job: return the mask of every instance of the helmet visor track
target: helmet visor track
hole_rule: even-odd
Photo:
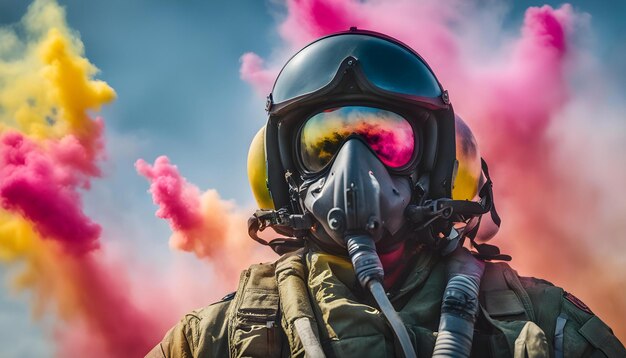
[[[340,36],[330,36],[317,41],[309,45],[292,57],[282,70],[275,83],[272,93],[272,99],[274,103],[279,104],[301,96],[317,92],[331,82],[337,73],[342,62],[350,56],[357,59],[367,80],[376,87],[389,92],[416,97],[433,99],[442,96],[442,89],[431,70],[419,56],[401,45],[378,37],[359,34],[344,34]]]

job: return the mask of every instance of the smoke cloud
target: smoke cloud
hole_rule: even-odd
[[[166,156],[157,157],[153,167],[141,159],[136,162],[136,170],[151,182],[150,190],[155,204],[160,206],[155,215],[168,221],[173,232],[170,238],[170,246],[175,249],[193,253],[199,258],[207,260],[220,268],[217,274],[229,280],[236,279],[240,271],[245,268],[243,264],[253,259],[271,258],[266,252],[265,256],[259,252],[259,246],[247,237],[247,218],[244,214],[237,211],[234,203],[222,200],[216,190],[209,190],[203,193],[196,187],[181,176],[176,166],[172,165]]]
[[[620,153],[626,153],[626,126],[622,120],[624,107],[610,95],[613,85],[610,78],[594,55],[589,14],[576,13],[568,4],[555,9],[548,6],[528,8],[521,29],[512,35],[501,22],[505,10],[494,3],[484,6],[458,1],[445,2],[425,1],[287,0],[287,15],[277,28],[284,42],[274,49],[275,54],[292,53],[316,38],[354,26],[391,35],[415,49],[425,58],[449,92],[456,112],[460,113],[473,130],[483,156],[490,164],[498,208],[503,219],[502,229],[493,242],[514,257],[512,264],[521,274],[546,278],[580,297],[611,326],[622,340],[626,339],[626,300],[621,293],[626,282],[626,262],[622,259],[626,246],[623,239],[626,199],[618,190],[626,180],[626,171],[621,163]],[[242,57],[242,77],[265,94],[272,88],[260,73],[277,73],[288,57],[278,55],[275,62],[265,63],[252,53]]]
[[[127,260],[132,256],[131,247],[122,241],[117,251],[101,239],[102,227],[84,212],[82,196],[93,180],[101,175],[100,164],[104,156],[104,120],[90,116],[116,97],[114,90],[105,83],[94,78],[98,71],[84,56],[83,45],[66,23],[63,9],[53,1],[37,0],[30,7],[18,26],[0,29],[0,262],[13,268],[13,288],[31,293],[34,317],[52,316],[57,356],[136,357],[145,355],[184,312],[216,300],[235,286],[240,271],[254,260],[270,260],[271,251],[253,246],[247,237],[245,216],[230,202],[222,200],[214,190],[203,192],[186,181],[166,157],[159,158],[153,167],[139,160],[136,169],[150,180],[155,202],[160,208],[156,215],[171,222],[173,233],[170,243],[173,248],[194,253],[206,261],[202,277],[188,264],[169,262],[163,275],[158,277],[139,263]]]
[[[3,209],[16,213],[30,221],[42,238],[63,241],[66,250],[84,252],[96,248],[101,229],[98,225],[90,220],[82,211],[79,195],[76,190],[75,168],[63,165],[60,160],[39,145],[18,132],[5,132],[1,138],[0,147],[0,197]],[[67,144],[75,144],[82,153],[82,146],[78,143],[69,140],[57,143],[55,147],[63,151],[73,152],[73,148],[66,148]]]
[[[105,83],[94,78],[98,71],[83,55],[82,43],[66,25],[63,11],[54,1],[35,1],[17,26],[0,30],[0,158],[0,263],[12,266],[14,289],[30,290],[35,318],[50,314],[58,318],[54,323],[57,352],[59,356],[133,357],[143,355],[159,340],[166,328],[174,322],[175,309],[161,310],[156,299],[141,303],[128,294],[146,287],[131,287],[127,264],[106,258],[100,241],[101,227],[84,213],[81,196],[92,180],[100,175],[99,162],[103,155],[103,121],[89,115],[115,98],[115,91]],[[163,304],[170,302],[166,294],[159,297]]]
[[[276,74],[289,55],[317,37],[354,26],[386,33],[410,45],[425,57],[451,95],[455,108],[472,128],[495,181],[496,200],[503,220],[502,230],[493,242],[515,258],[511,264],[523,274],[547,278],[580,297],[625,340],[626,336],[626,300],[623,296],[626,244],[619,234],[625,232],[626,200],[619,190],[626,180],[626,168],[621,163],[626,143],[623,103],[609,95],[613,87],[610,77],[593,53],[593,44],[579,40],[591,31],[587,15],[575,12],[570,6],[530,8],[518,33],[505,32],[499,22],[503,9],[487,8],[460,1],[428,1],[286,0],[286,16],[276,27],[283,40],[270,62],[253,53],[243,55],[240,74],[262,95],[268,94]],[[36,0],[18,26],[0,30],[0,263],[14,268],[13,288],[31,291],[35,318],[53,313],[58,356],[134,357],[144,355],[185,310],[219,297],[222,288],[234,285],[239,271],[253,261],[271,260],[271,252],[247,239],[245,213],[213,190],[202,191],[186,180],[166,157],[160,157],[151,165],[139,159],[135,168],[149,181],[158,216],[167,220],[172,229],[171,248],[192,253],[206,263],[208,288],[197,283],[187,266],[177,265],[158,281],[139,265],[120,258],[101,238],[101,227],[84,212],[81,195],[100,174],[99,165],[104,156],[104,121],[91,115],[116,97],[113,88],[95,78],[97,70],[85,57],[82,42],[66,24],[63,9],[52,1]]]

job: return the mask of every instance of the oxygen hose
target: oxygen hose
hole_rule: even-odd
[[[405,358],[415,358],[417,357],[405,326],[389,300],[382,285],[384,274],[381,262],[376,252],[374,241],[370,236],[364,235],[351,235],[346,237],[346,242],[348,250],[357,278],[362,286],[370,291],[390,325],[402,349]]]
[[[438,333],[434,349],[433,356],[438,358],[449,357],[470,357],[474,328],[474,324],[478,310],[478,296],[481,278],[484,272],[484,262],[477,260],[465,249],[460,247],[451,255],[448,268],[450,278],[444,292],[442,304],[442,311]]]

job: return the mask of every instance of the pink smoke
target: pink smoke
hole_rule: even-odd
[[[73,356],[79,352],[95,357],[135,357],[142,356],[161,339],[163,333],[175,320],[173,307],[169,309],[163,308],[172,304],[168,292],[160,292],[158,300],[153,297],[147,305],[144,301],[140,306],[136,298],[130,295],[132,288],[138,291],[139,287],[131,287],[127,266],[119,263],[115,266],[106,263],[100,258],[87,255],[77,258],[67,257],[59,259],[58,265],[62,265],[68,277],[80,292],[74,299],[74,303],[78,309],[77,316],[70,326],[60,328],[57,333],[62,344],[56,349],[59,356]]]
[[[151,284],[145,281],[148,275],[143,275],[143,281],[131,282],[128,263],[118,260],[112,263],[105,261],[101,250],[96,257],[91,251],[100,246],[101,227],[83,213],[80,188],[88,188],[92,177],[100,173],[95,160],[100,154],[86,149],[82,142],[70,134],[58,140],[35,141],[17,132],[7,131],[0,136],[0,198],[3,208],[30,221],[41,236],[49,240],[37,245],[30,254],[36,265],[37,280],[29,282],[39,303],[46,304],[54,297],[53,305],[66,321],[55,324],[56,336],[60,343],[57,349],[60,356],[88,355],[96,357],[140,357],[160,340],[167,328],[172,325],[184,310],[177,307],[192,307],[206,303],[206,296],[216,299],[215,295],[204,295],[205,299],[176,299],[170,296],[166,287],[160,287],[152,297],[145,297],[145,291]],[[46,245],[52,241],[60,243],[60,251],[56,246]],[[140,266],[133,263],[133,272]],[[157,286],[165,286],[162,279]],[[100,142],[95,137],[91,143]]]
[[[32,249],[33,261],[45,267],[35,267],[36,274],[41,276],[29,283],[34,288],[34,296],[41,304],[49,304],[49,299],[54,298],[53,305],[67,322],[57,322],[55,328],[58,341],[57,354],[61,356],[89,355],[96,357],[135,357],[143,355],[162,338],[163,334],[185,310],[177,307],[191,307],[205,304],[206,297],[218,298],[219,294],[207,295],[201,301],[195,294],[193,299],[175,299],[170,296],[163,280],[156,284],[158,293],[145,298],[147,289],[151,284],[145,280],[150,275],[142,275],[143,280],[130,282],[130,267],[124,261],[109,262],[104,259],[102,250],[97,257],[91,251],[100,247],[101,227],[83,213],[80,188],[89,188],[90,180],[100,173],[96,159],[102,155],[92,145],[89,149],[75,136],[67,135],[57,140],[49,139],[37,142],[20,133],[9,131],[0,135],[0,198],[3,208],[28,220],[42,237],[49,240]],[[89,138],[89,144],[101,143],[101,138]],[[102,134],[102,122],[98,121],[96,134]],[[61,243],[61,251],[56,246],[46,245],[51,241]],[[133,264],[133,271],[138,272],[139,265]]]
[[[626,213],[623,196],[617,201],[613,188],[626,181],[626,174],[614,166],[620,160],[608,146],[587,144],[594,151],[582,149],[589,140],[590,133],[624,131],[624,126],[614,118],[580,118],[585,114],[593,116],[600,105],[611,115],[610,105],[585,98],[584,91],[572,85],[574,77],[593,78],[595,88],[609,87],[607,75],[580,59],[594,58],[589,49],[578,47],[571,40],[581,34],[580,17],[568,4],[556,9],[546,6],[528,9],[519,35],[511,38],[508,34],[497,37],[503,42],[488,43],[502,28],[492,20],[500,16],[495,8],[478,8],[470,3],[458,1],[449,2],[427,1],[287,0],[287,18],[277,27],[284,43],[274,52],[290,54],[316,38],[354,26],[387,34],[397,38],[416,50],[425,58],[450,94],[455,107],[473,129],[484,157],[490,164],[498,208],[503,218],[503,227],[495,242],[514,257],[513,266],[523,274],[544,277],[577,294],[609,324],[621,338],[626,338],[626,323],[619,319],[626,316],[626,301],[620,294],[626,282],[620,273],[626,270],[620,252],[604,248],[623,248],[616,227]],[[260,59],[248,54],[242,61],[242,68],[253,59],[259,72],[277,72],[288,58],[284,57],[263,67]],[[255,88],[266,86],[253,72],[246,77]],[[624,151],[624,144],[613,134],[611,143]],[[585,169],[592,166],[596,172],[591,176]],[[605,121],[602,126],[590,120]],[[611,204],[613,210],[602,207]],[[578,138],[578,145],[571,144]]]
[[[258,255],[258,246],[247,235],[247,220],[246,216],[235,211],[234,203],[222,200],[216,190],[211,190],[201,193],[198,188],[181,176],[176,166],[171,164],[166,156],[158,157],[153,166],[140,159],[136,163],[136,170],[150,181],[150,190],[155,204],[159,206],[157,216],[168,220],[173,233],[170,239],[170,246],[176,249],[194,253],[197,257],[210,260],[220,270],[216,273],[228,282],[234,282],[240,270],[246,267],[246,263],[251,263],[253,259],[265,258],[270,259],[269,250],[265,250],[265,254]]]
[[[51,140],[46,143],[51,156],[60,166],[69,169],[63,172],[63,176],[67,184],[76,186],[85,189],[89,189],[90,185],[90,179],[101,175],[101,171],[97,164],[99,160],[104,159],[104,145],[103,141],[104,123],[102,118],[96,118],[93,122],[89,122],[89,133],[80,137],[73,134],[66,135],[56,141]]]
[[[95,151],[94,143],[101,143],[101,138],[89,138],[90,148],[73,135],[67,135],[57,140],[49,139],[39,142],[17,132],[7,131],[0,136],[0,198],[3,208],[28,220],[42,237],[49,240],[32,249],[36,264],[45,266],[35,268],[38,279],[30,283],[34,290],[34,295],[40,303],[47,304],[54,296],[54,306],[66,321],[55,324],[55,335],[58,340],[57,355],[62,356],[88,355],[96,357],[133,357],[142,356],[161,339],[167,328],[174,324],[180,315],[191,307],[206,304],[208,298],[215,300],[226,291],[208,293],[199,286],[204,295],[193,294],[177,299],[169,295],[168,282],[162,278],[155,284],[148,274],[141,274],[141,280],[130,282],[131,267],[123,260],[106,260],[101,249],[96,257],[91,251],[100,246],[101,228],[83,212],[80,188],[89,188],[90,180],[100,173],[96,159],[101,157],[100,149]],[[97,135],[102,135],[102,121],[97,121]],[[61,251],[56,246],[46,245],[51,241],[61,243]],[[140,266],[133,262],[132,271],[138,273]],[[189,225],[181,218],[179,226]]]
[[[150,191],[153,196],[155,204],[160,205],[156,215],[169,221],[174,231],[190,231],[198,228],[201,223],[200,202],[199,198],[200,194],[198,188],[188,183],[185,179],[181,177],[176,167],[170,164],[169,160],[166,156],[162,156],[156,159],[154,166],[151,166],[141,159],[137,161],[135,165],[138,172],[151,181]]]
[[[97,248],[101,228],[84,214],[77,185],[88,186],[88,177],[75,170],[76,165],[82,170],[93,172],[94,168],[82,162],[82,146],[71,137],[54,144],[55,151],[47,152],[43,146],[16,132],[5,132],[0,139],[0,200],[4,209],[21,215],[33,223],[35,227],[43,237],[61,242],[68,251],[82,253]],[[58,157],[49,153],[59,153]]]
[[[272,86],[277,75],[278,71],[274,69],[264,69],[264,59],[253,53],[246,53],[241,57],[240,78],[251,84],[258,95],[263,96],[267,96],[271,90]]]

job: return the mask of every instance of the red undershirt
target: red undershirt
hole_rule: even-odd
[[[400,276],[406,266],[406,260],[404,260],[403,256],[405,249],[405,242],[401,242],[396,249],[392,251],[384,253],[379,253],[378,255],[381,261],[385,273],[384,282],[384,288],[387,290],[393,286],[396,282]]]

